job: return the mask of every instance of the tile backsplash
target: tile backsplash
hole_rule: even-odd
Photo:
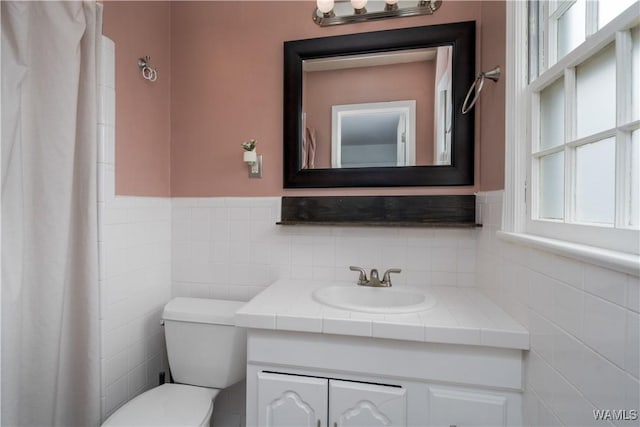
[[[563,425],[571,426],[612,425],[610,421],[595,421],[593,409],[626,410],[638,410],[640,387],[639,377],[640,363],[638,354],[640,346],[640,281],[638,277],[603,268],[540,250],[502,241],[495,235],[501,224],[502,191],[479,194],[476,208],[482,212],[483,224],[477,240],[477,285],[528,329],[531,335],[531,349],[526,356],[525,423],[530,426]],[[637,421],[612,421],[618,425],[639,425]]]
[[[430,285],[475,286],[476,229],[464,229],[374,227],[288,226],[275,225],[280,217],[280,197],[257,197],[252,198],[174,198],[172,221],[172,273],[173,295],[248,300],[275,280],[282,278],[356,281],[357,274],[348,270],[350,265],[357,265],[367,269],[376,268],[382,273],[386,268],[399,267],[403,272],[394,277],[394,285],[426,286]]]
[[[531,331],[531,350],[526,355],[525,421],[527,425],[615,425],[593,420],[593,409],[630,409],[637,408],[640,367],[638,359],[640,315],[639,278],[501,240],[495,235],[501,224],[502,192],[478,194],[477,207],[483,225],[482,229],[449,229],[382,227],[278,226],[280,197],[232,198],[176,198],[154,199],[114,197],[103,209],[106,237],[145,247],[140,258],[124,255],[125,262],[139,265],[131,270],[118,270],[127,264],[107,264],[106,281],[115,267],[118,279],[103,289],[105,339],[104,370],[105,409],[109,411],[154,382],[149,373],[157,371],[164,356],[158,322],[162,306],[171,296],[191,296],[241,300],[248,300],[278,278],[356,281],[356,274],[348,270],[349,264],[382,270],[393,267],[404,269],[394,280],[394,286],[421,285],[477,286]],[[217,418],[242,425],[243,393],[226,392],[236,411],[218,410]],[[123,257],[128,244],[111,251],[102,244],[107,254]],[[140,289],[130,289],[125,283],[147,283]],[[147,384],[143,385],[141,366],[145,366]]]
[[[412,285],[417,286],[439,285],[462,286],[475,286],[476,229],[453,229],[374,227],[286,226],[275,225],[280,219],[280,197],[236,198],[176,198],[172,198],[172,296],[185,296],[240,300],[248,300],[277,279],[342,280],[356,282],[357,274],[349,270],[349,265],[357,265],[367,269],[376,268],[382,273],[386,268],[399,267],[403,272],[394,276],[394,286]],[[226,404],[215,406],[214,426],[244,425],[244,389],[242,383],[220,394]]]

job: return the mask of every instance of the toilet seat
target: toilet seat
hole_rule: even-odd
[[[103,427],[130,426],[165,426],[198,427],[208,425],[213,409],[214,398],[221,390],[187,385],[166,383],[139,395],[114,412],[102,425]]]

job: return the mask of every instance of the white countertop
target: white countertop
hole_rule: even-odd
[[[426,311],[404,314],[374,314],[337,309],[315,301],[311,293],[318,287],[334,285],[358,286],[350,282],[330,282],[299,280],[278,280],[271,285],[236,312],[235,321],[237,326],[249,328],[360,336],[437,343],[472,345],[517,349],[529,349],[529,334],[527,330],[477,289],[440,286],[423,288],[436,298],[438,304]]]

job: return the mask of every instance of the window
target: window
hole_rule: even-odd
[[[523,92],[528,111],[526,121],[528,132],[524,139],[527,143],[526,214],[524,231],[537,235],[632,253],[639,253],[640,203],[640,140],[640,2],[627,0],[529,1],[528,55],[521,55],[521,61],[527,61],[529,77]]]

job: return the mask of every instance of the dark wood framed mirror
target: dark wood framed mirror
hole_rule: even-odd
[[[464,22],[353,34],[284,42],[284,97],[283,101],[284,171],[284,188],[376,187],[411,186],[458,186],[474,184],[474,114],[461,114],[461,107],[467,90],[473,81],[475,73],[475,21]],[[303,147],[303,142],[307,135],[306,116],[303,112],[305,64],[323,59],[374,56],[431,49],[449,46],[450,75],[447,131],[449,142],[446,164],[423,164],[403,166],[370,167],[366,166],[333,168],[329,165],[312,168],[307,163],[307,146]],[[367,90],[375,93],[376,85],[370,85]],[[418,110],[417,123],[428,118],[421,117]],[[325,133],[331,133],[331,129],[321,129]]]

